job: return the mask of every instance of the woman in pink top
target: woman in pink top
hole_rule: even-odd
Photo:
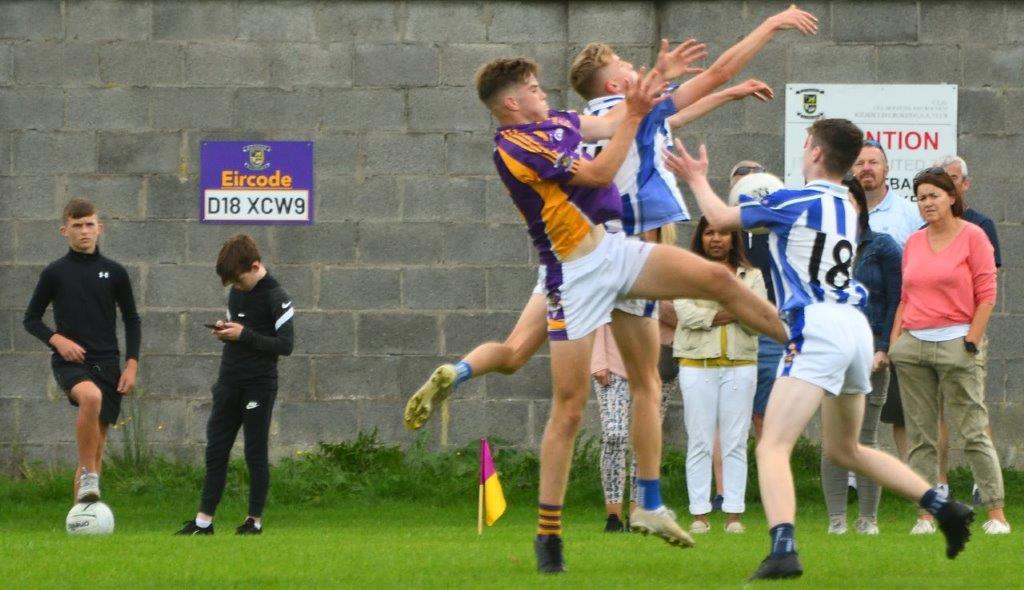
[[[985,331],[996,300],[996,271],[993,247],[981,228],[962,219],[964,210],[963,199],[948,174],[941,168],[929,168],[916,175],[913,186],[926,227],[911,235],[904,248],[902,297],[896,312],[889,355],[897,370],[907,424],[910,466],[932,483],[938,483],[939,469],[937,450],[940,416],[945,404],[949,426],[956,429],[964,441],[964,452],[980,491],[989,519],[982,527],[987,534],[1003,534],[1011,532],[1003,511],[1004,489],[999,458],[986,430],[988,414],[984,401],[984,369],[987,347]],[[935,533],[935,523],[929,514],[921,514],[911,534]]]

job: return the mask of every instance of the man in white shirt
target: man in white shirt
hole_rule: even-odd
[[[868,201],[870,226],[872,230],[890,235],[902,248],[910,235],[922,227],[924,223],[916,205],[908,199],[901,197],[890,191],[886,181],[889,170],[886,153],[880,143],[872,139],[864,140],[861,151],[850,172],[859,180],[865,191]]]

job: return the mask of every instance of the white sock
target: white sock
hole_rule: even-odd
[[[199,528],[204,529],[209,528],[212,524],[213,521],[211,520],[202,519],[196,516],[195,521],[196,524]]]
[[[254,525],[257,530],[261,530],[262,529],[262,525],[261,521],[258,521],[254,519]]]

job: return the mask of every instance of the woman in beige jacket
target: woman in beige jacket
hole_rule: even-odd
[[[740,533],[744,531],[739,515],[744,512],[747,469],[747,443],[757,376],[757,335],[712,301],[683,299],[674,301],[678,321],[674,344],[674,354],[680,365],[679,382],[684,404],[684,419],[688,437],[686,466],[690,513],[695,516],[690,532],[705,533],[711,529],[707,516],[712,511],[711,498],[712,450],[717,429],[720,437],[723,459],[724,500],[722,510],[728,515],[725,532]],[[695,231],[691,247],[695,253],[730,267],[742,283],[765,298],[766,292],[761,272],[746,259],[739,232],[723,233],[711,228],[703,216]]]

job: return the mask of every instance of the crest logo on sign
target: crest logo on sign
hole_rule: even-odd
[[[268,146],[260,144],[251,144],[243,147],[243,151],[248,154],[248,160],[244,165],[248,170],[257,171],[264,170],[270,167],[270,163],[267,159],[267,153],[272,149]]]
[[[817,119],[823,117],[824,113],[820,111],[819,97],[824,94],[824,90],[808,88],[797,91],[797,95],[802,95],[801,110],[798,114],[801,118],[808,119]]]

